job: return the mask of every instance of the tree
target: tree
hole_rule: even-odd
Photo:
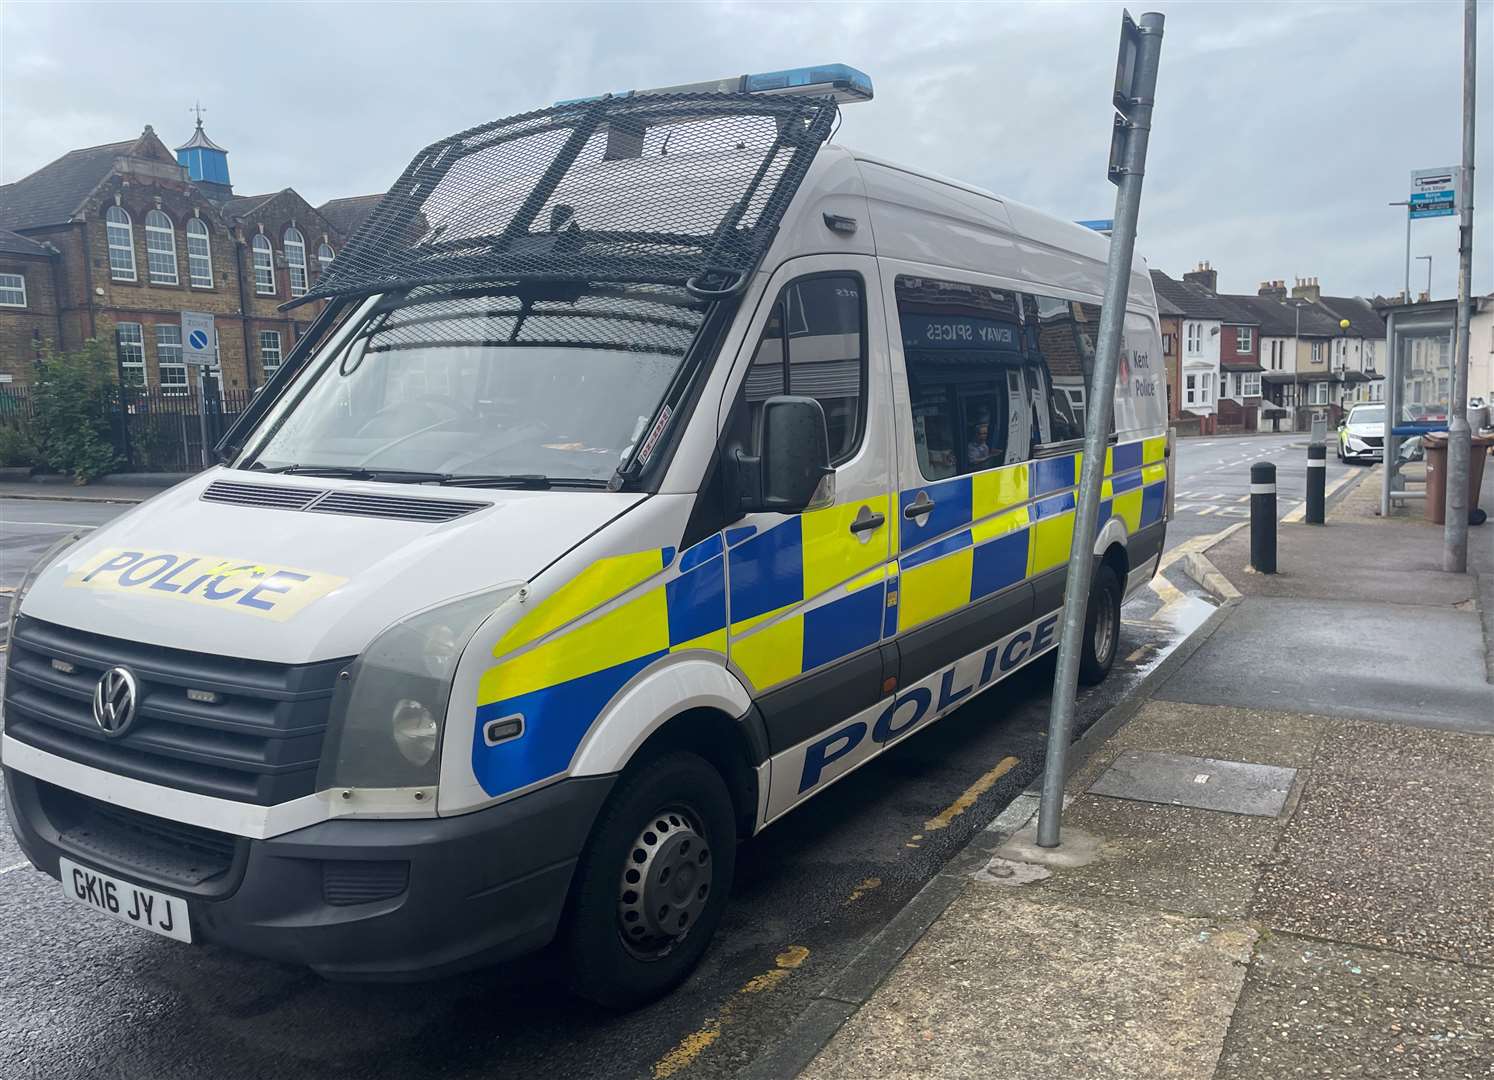
[[[80,486],[109,471],[118,463],[111,434],[111,418],[117,394],[113,359],[106,347],[96,339],[90,339],[74,352],[48,353],[40,362],[34,392],[35,441],[42,461],[51,468],[69,474]]]

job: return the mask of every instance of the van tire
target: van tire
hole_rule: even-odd
[[[700,755],[675,750],[642,762],[625,771],[603,808],[579,860],[560,936],[572,993],[607,1008],[626,1009],[642,1005],[672,990],[689,976],[714,935],[732,885],[737,837],[733,800],[719,772]],[[677,919],[688,919],[685,930],[674,938],[655,933],[666,911],[669,931],[677,931]],[[627,874],[639,877],[637,890],[629,890]],[[625,928],[637,937],[625,939]]]
[[[1119,648],[1122,595],[1120,579],[1113,567],[1103,562],[1095,573],[1086,610],[1085,625],[1079,671],[1079,681],[1087,686],[1104,681],[1112,667]]]

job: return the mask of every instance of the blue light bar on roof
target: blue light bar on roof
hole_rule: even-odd
[[[843,64],[825,65],[746,75],[702,82],[641,90],[630,90],[601,95],[556,101],[555,105],[560,106],[610,98],[687,93],[753,93],[769,95],[790,95],[832,98],[841,104],[872,100],[873,87],[870,77],[863,72]]]
[[[1076,224],[1108,236],[1112,233],[1114,227],[1114,223],[1113,219],[1090,219],[1086,220],[1078,220]]]

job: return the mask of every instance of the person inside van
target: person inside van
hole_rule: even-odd
[[[990,417],[986,410],[981,410],[976,422],[971,426],[971,433],[967,448],[968,467],[974,469],[984,467],[991,457],[989,442]]]

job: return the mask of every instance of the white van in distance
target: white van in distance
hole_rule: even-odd
[[[864,74],[839,65],[563,103],[460,133],[423,150],[307,297],[328,307],[220,447],[224,462],[45,557],[23,582],[14,603],[1,741],[8,814],[27,857],[76,901],[180,941],[211,941],[348,979],[402,979],[453,972],[556,943],[578,992],[612,1006],[644,1002],[682,981],[705,950],[731,890],[735,847],[856,768],[1056,646],[1108,240],[1014,202],[829,142],[840,103],[872,97]],[[1081,677],[1101,680],[1117,655],[1122,601],[1153,575],[1163,546],[1168,470],[1160,334],[1150,277],[1140,259],[1133,267],[1098,534],[1078,539],[1096,558]]]

